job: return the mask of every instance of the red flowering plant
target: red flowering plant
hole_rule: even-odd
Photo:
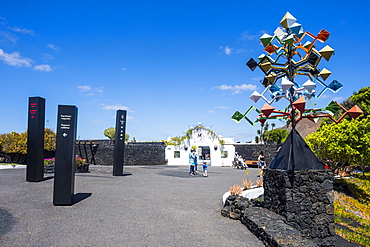
[[[86,160],[78,156],[76,156],[76,158],[75,162],[76,166],[83,166],[84,165]]]
[[[49,159],[44,159],[44,165],[47,165],[55,163],[55,158],[47,158]]]
[[[76,166],[82,166],[84,165],[86,160],[78,156],[76,156],[75,163]],[[44,165],[47,165],[55,163],[55,158],[47,158],[49,159],[44,159]]]

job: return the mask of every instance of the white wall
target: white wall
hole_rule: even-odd
[[[225,142],[224,146],[220,145],[219,140],[208,135],[206,131],[199,130],[201,131],[193,134],[191,138],[186,140],[182,142],[180,146],[167,145],[165,152],[165,156],[168,161],[168,165],[189,165],[189,155],[191,151],[191,146],[196,146],[198,151],[198,146],[210,146],[210,162],[206,161],[208,165],[215,166],[232,166],[232,162],[234,158],[235,148],[233,144],[235,139],[231,138],[222,138]],[[226,151],[228,154],[227,158],[221,158],[222,151]],[[175,151],[181,157],[177,158],[174,157]],[[201,166],[200,162],[197,163]]]

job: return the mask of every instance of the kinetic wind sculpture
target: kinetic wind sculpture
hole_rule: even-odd
[[[250,97],[255,103],[261,98],[267,102],[260,111],[252,105],[244,115],[237,110],[232,117],[233,120],[239,123],[243,118],[253,125],[259,122],[263,123],[268,119],[285,119],[292,123],[293,129],[301,119],[306,118],[316,122],[319,117],[330,117],[333,121],[338,122],[347,114],[354,118],[364,113],[356,106],[348,110],[335,101],[331,101],[327,107],[320,109],[306,109],[306,99],[309,100],[313,97],[318,99],[328,88],[335,93],[341,89],[343,85],[336,80],[326,83],[326,81],[331,74],[329,70],[325,68],[320,71],[318,66],[322,58],[328,61],[335,51],[328,45],[317,51],[316,46],[317,41],[324,43],[329,37],[330,33],[323,28],[316,36],[307,31],[303,31],[302,27],[291,14],[287,12],[280,23],[283,28],[279,27],[274,31],[274,35],[263,34],[260,38],[261,43],[265,48],[267,55],[263,54],[258,57],[258,62],[251,58],[246,64],[253,72],[258,66],[265,75],[262,83],[265,88],[262,93],[254,91]],[[282,98],[287,99],[290,103],[290,107],[283,111],[276,110],[271,104],[280,100]],[[250,120],[247,116],[254,109],[259,115],[255,121]],[[297,76],[305,76],[309,78],[301,85],[295,80]],[[334,114],[340,110],[345,112],[337,119],[334,118]],[[322,86],[321,92],[317,93],[315,89],[318,84]],[[270,101],[264,96],[268,93],[272,94]]]
[[[316,35],[307,31],[303,31],[302,27],[288,11],[280,22],[282,27],[278,27],[274,32],[273,36],[264,34],[259,38],[267,54],[263,54],[258,57],[258,62],[251,58],[246,64],[253,72],[258,66],[265,75],[262,83],[265,88],[262,93],[254,91],[250,97],[255,103],[261,98],[266,102],[260,111],[252,105],[244,115],[237,110],[232,117],[233,120],[239,123],[243,118],[253,125],[259,122],[263,123],[269,119],[285,119],[292,124],[292,130],[289,136],[272,162],[269,167],[287,170],[323,169],[323,165],[312,152],[299,134],[295,129],[297,123],[304,118],[315,121],[320,117],[328,117],[337,123],[347,114],[355,118],[363,113],[361,109],[354,105],[349,111],[338,103],[333,101],[326,107],[322,109],[306,109],[306,99],[309,100],[313,97],[318,98],[328,89],[335,93],[341,89],[343,85],[336,80],[326,83],[327,79],[332,73],[327,69],[318,70],[318,66],[322,58],[328,61],[335,51],[328,45],[319,50],[315,49],[317,41],[324,43],[328,38],[330,33],[323,29]],[[276,110],[271,104],[278,101],[283,98],[287,99],[290,103],[288,107],[283,111]],[[255,121],[250,120],[247,116],[254,109],[259,115]],[[298,76],[305,76],[309,78],[300,86],[296,80]],[[341,110],[345,112],[337,119],[334,118],[334,114]],[[322,89],[318,94],[315,89],[318,84]],[[271,94],[271,98],[269,101],[265,96],[266,92]]]

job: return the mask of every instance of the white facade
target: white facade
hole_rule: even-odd
[[[200,123],[198,126],[192,129],[189,139],[185,139],[179,146],[169,145],[166,148],[165,153],[165,157],[168,162],[168,165],[189,165],[189,155],[193,147],[196,147],[196,151],[198,158],[198,165],[202,165],[204,161],[211,166],[232,166],[232,162],[234,158],[235,149],[234,145],[234,138],[224,138],[221,136],[215,136],[215,134],[207,128],[203,128]],[[219,144],[221,139],[224,143],[223,145]]]

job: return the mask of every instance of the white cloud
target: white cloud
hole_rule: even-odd
[[[24,28],[12,27],[8,27],[8,29],[12,30],[12,31],[24,34],[29,34],[33,36],[34,35],[34,31],[32,30],[31,30]]]
[[[98,93],[103,93],[104,92],[104,88],[102,87],[100,88],[94,88],[93,90]]]
[[[53,44],[48,44],[47,47],[57,52],[59,52],[61,48]]]
[[[250,36],[249,31],[246,31],[242,33],[240,39],[243,40],[254,40],[259,36],[255,35],[251,35]]]
[[[106,105],[102,107],[102,109],[107,110],[127,110],[128,112],[129,108],[127,106],[123,106],[120,104],[116,104],[114,105]]]
[[[0,36],[2,40],[0,41],[10,41],[11,43],[15,45],[19,40],[20,39],[16,36],[8,32],[6,32],[0,31]]]
[[[229,109],[231,107],[223,106],[218,106],[214,108],[221,109]]]
[[[47,62],[48,62],[54,59],[54,56],[51,55],[47,53],[45,53],[42,55],[42,59]]]
[[[233,94],[240,94],[244,91],[253,91],[257,89],[257,86],[252,84],[245,84],[237,85],[231,86],[233,85],[227,85],[223,84],[223,85],[215,87],[216,88],[222,90],[229,90],[233,91]]]
[[[224,46],[226,47],[221,46],[220,49],[221,50],[227,55],[231,55],[233,50],[233,48],[228,47],[230,46]]]
[[[79,92],[87,92],[91,90],[91,86],[85,85],[80,86],[76,87],[79,89]]]
[[[346,99],[343,97],[335,97],[331,99],[333,100],[331,101],[342,102]]]
[[[261,81],[263,77],[254,77],[250,79],[253,81],[260,82]]]
[[[18,52],[8,53],[4,52],[1,48],[0,50],[0,59],[4,61],[7,64],[14,67],[32,67],[32,63],[31,65],[32,60],[29,58],[23,57],[22,58]]]
[[[78,92],[79,92],[85,96],[93,96],[97,93],[99,93],[100,94],[104,92],[104,88],[103,87],[97,88],[92,88],[91,86],[87,85],[83,85],[76,87],[78,88]]]
[[[14,27],[12,27],[7,25],[7,23],[6,18],[0,17],[0,25],[7,29],[12,31],[13,32],[25,34],[29,34],[33,36],[35,31],[24,28]],[[19,39],[17,36],[12,33],[8,32],[1,31],[0,34],[0,36],[10,41],[14,44],[16,44]]]
[[[321,99],[327,99],[331,97],[331,94],[330,96],[328,95],[323,94],[320,98]]]
[[[43,65],[38,65],[34,66],[33,70],[34,68],[34,70],[43,71],[49,72],[53,70],[52,69],[49,65],[45,64],[41,64]]]
[[[127,71],[127,68],[122,68],[122,71]]]
[[[241,141],[239,142],[245,142],[254,140],[254,139],[256,135],[252,132],[248,132],[248,131],[244,133],[238,133],[232,134],[228,137],[234,138],[235,142]]]
[[[237,54],[240,54],[248,52],[247,51],[247,49],[241,48],[242,49],[238,49],[234,52]]]

